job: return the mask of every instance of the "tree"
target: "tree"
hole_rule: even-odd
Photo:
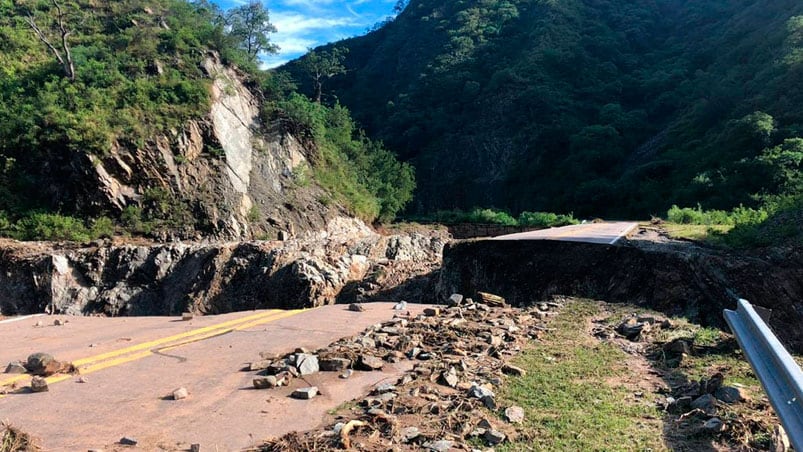
[[[301,62],[302,69],[309,74],[313,82],[314,92],[314,101],[319,104],[321,103],[323,81],[346,72],[343,62],[349,49],[336,47],[329,51],[322,51],[319,53],[311,49]]]
[[[275,53],[279,50],[278,46],[270,42],[269,35],[278,31],[269,21],[269,13],[260,0],[250,0],[247,4],[231,9],[226,16],[226,21],[230,34],[254,61],[260,53]]]
[[[31,28],[39,40],[43,42],[54,55],[63,68],[66,77],[71,81],[75,81],[76,76],[74,64],[68,38],[73,32],[66,27],[66,15],[60,4],[56,0],[52,0],[53,7],[54,21],[58,29],[55,33],[59,36],[58,48],[52,43],[53,39],[43,30],[37,25],[35,17],[30,11],[26,11],[24,20]]]

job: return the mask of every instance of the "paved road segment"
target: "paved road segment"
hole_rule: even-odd
[[[354,335],[371,325],[392,318],[394,312],[390,303],[369,303],[364,312],[352,312],[342,305],[295,311],[268,310],[199,317],[189,321],[166,317],[134,317],[120,318],[44,316],[0,323],[0,365],[26,357],[33,352],[47,352],[64,361],[70,361],[80,369],[81,375],[58,375],[48,378],[50,390],[44,393],[30,393],[24,390],[0,397],[0,420],[5,420],[38,438],[46,451],[75,451],[101,448],[105,450],[129,450],[114,443],[124,436],[137,438],[140,450],[187,450],[190,444],[200,443],[202,450],[235,450],[258,445],[263,438],[317,427],[328,409],[366,393],[378,382],[391,381],[406,369],[401,365],[387,365],[384,372],[357,372],[347,380],[338,379],[335,373],[323,372],[294,380],[289,387],[273,390],[253,390],[251,382],[255,373],[241,371],[249,362],[259,360],[259,352],[288,353],[299,347],[317,349],[343,337]],[[311,402],[288,398],[295,387],[318,385],[322,394]],[[31,377],[0,374],[0,386],[16,384],[24,389]],[[166,398],[177,387],[186,387],[191,394],[187,399],[176,401]],[[414,315],[424,309],[424,305],[407,305]],[[54,317],[70,321],[62,326],[53,325]],[[44,326],[35,326],[40,320]]]
[[[638,227],[638,223],[628,222],[603,222],[601,223],[589,223],[525,232],[494,237],[492,240],[550,240],[607,244],[612,245]]]

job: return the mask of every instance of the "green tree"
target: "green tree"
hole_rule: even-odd
[[[312,50],[305,56],[301,62],[302,70],[306,72],[312,79],[314,90],[314,101],[319,104],[321,103],[322,91],[323,82],[337,75],[344,74],[346,70],[343,64],[349,49],[336,47],[329,51],[325,51],[317,52]]]
[[[226,16],[226,22],[229,28],[229,35],[235,39],[240,47],[255,61],[260,53],[275,53],[279,50],[278,46],[270,42],[270,34],[277,31],[274,25],[270,23],[269,12],[260,0],[250,0],[247,4],[231,9]]]

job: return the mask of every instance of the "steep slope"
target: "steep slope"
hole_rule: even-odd
[[[798,136],[800,127],[800,22],[794,17],[803,13],[803,5],[795,1],[719,0],[702,3],[683,0],[500,0],[454,1],[412,0],[395,20],[368,35],[335,43],[350,50],[345,62],[347,72],[323,87],[348,107],[369,133],[417,167],[419,183],[415,208],[419,211],[480,205],[520,210],[573,211],[581,215],[644,215],[664,212],[673,202],[723,208],[750,202],[752,193],[782,190],[766,163],[756,159],[765,150]],[[302,83],[307,77],[296,62],[285,67]]]
[[[411,170],[394,159],[381,146],[362,137],[345,110],[331,111],[287,90],[272,75],[255,67],[257,60],[227,26],[220,11],[206,1],[164,0],[138,0],[123,2],[97,2],[93,0],[36,2],[1,0],[0,5],[0,203],[0,234],[25,239],[69,239],[82,241],[119,232],[159,238],[273,239],[322,229],[335,216],[355,215],[369,221],[380,216],[390,219],[409,197],[413,182]],[[390,168],[405,177],[377,182],[371,173],[382,174],[382,168]],[[397,179],[411,186],[399,194]],[[297,112],[302,111],[321,121],[309,121]]]

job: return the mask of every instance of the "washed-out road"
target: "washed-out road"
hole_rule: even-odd
[[[301,346],[313,351],[341,338],[354,335],[373,324],[393,318],[393,303],[366,303],[364,312],[350,312],[344,304],[299,311],[266,310],[198,317],[186,322],[174,317],[131,317],[121,318],[40,316],[0,321],[0,367],[36,352],[51,353],[57,360],[73,362],[81,374],[49,376],[49,392],[35,393],[28,391],[30,375],[0,374],[0,387],[14,385],[20,389],[0,397],[0,418],[36,437],[45,451],[130,450],[116,443],[124,436],[137,439],[139,450],[188,450],[191,444],[200,444],[203,451],[230,451],[258,445],[264,438],[316,427],[330,409],[368,392],[376,384],[393,380],[407,369],[402,365],[387,364],[381,372],[356,372],[348,379],[339,379],[337,373],[321,372],[293,380],[288,387],[259,391],[251,388],[255,372],[242,371],[251,361],[260,360],[260,352],[288,353]],[[290,399],[289,395],[295,388],[317,385],[321,394],[311,401]],[[172,401],[171,392],[180,387],[188,388],[189,398]],[[426,305],[408,305],[408,311],[416,316]],[[54,319],[67,320],[65,325],[54,326]]]
[[[525,232],[494,237],[492,240],[550,240],[606,244],[610,245],[614,244],[621,238],[626,236],[638,227],[638,223],[632,222],[602,222],[598,223],[589,223]]]

